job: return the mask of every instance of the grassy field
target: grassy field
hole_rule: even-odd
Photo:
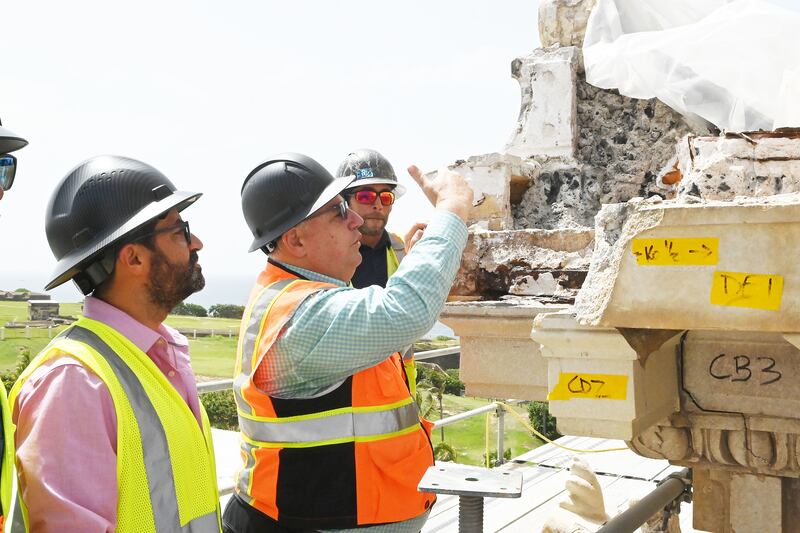
[[[433,436],[434,446],[441,441],[441,433],[443,428],[445,440],[457,453],[456,462],[465,464],[478,465],[484,465],[484,458],[486,443],[485,432],[486,414],[472,417],[442,428],[435,429]],[[505,417],[504,436],[504,443],[505,449],[511,449],[512,458],[543,444],[539,438],[532,436],[528,430],[512,415],[507,413]],[[492,400],[450,395],[445,394],[443,398],[444,417],[447,417],[483,406]],[[497,418],[493,413],[489,414],[490,423],[489,442],[491,451],[496,451],[497,427]],[[517,407],[516,411],[522,414],[527,420],[527,411],[522,407]],[[439,419],[438,410],[430,418],[435,420]]]
[[[230,378],[233,373],[239,323],[239,319],[207,318],[169,315],[165,323],[180,330],[202,329],[206,330],[213,329],[222,334],[211,337],[200,337],[193,339],[190,331],[188,334],[193,367],[196,374],[200,376],[220,378]],[[31,328],[29,332],[32,338],[25,338],[26,333],[24,329],[5,328],[5,339],[0,341],[0,372],[10,369],[14,366],[21,347],[28,347],[33,356],[49,343],[48,335],[55,335],[64,328],[60,326],[49,331],[43,328]],[[16,320],[23,321],[27,319],[27,302],[0,302],[0,325]],[[454,340],[437,339],[418,345],[418,351],[445,347],[458,342]],[[81,313],[81,303],[61,303],[61,315],[79,317]]]
[[[236,319],[208,318],[169,315],[165,323],[175,328],[183,330],[200,329],[216,329],[223,335],[212,337],[201,337],[195,340],[190,340],[190,350],[197,374],[206,376],[226,378],[232,376],[236,345],[236,336],[240,321]],[[45,328],[32,328],[27,332],[22,328],[5,328],[4,339],[0,341],[0,372],[13,368],[21,348],[27,347],[34,355],[47,345],[50,336],[54,336],[64,328],[63,326],[49,330]],[[27,302],[12,302],[2,301],[0,305],[0,326],[12,321],[25,321],[28,317]],[[60,303],[60,315],[81,317],[82,303]],[[25,338],[29,333],[32,338]],[[228,338],[229,333],[234,338]]]

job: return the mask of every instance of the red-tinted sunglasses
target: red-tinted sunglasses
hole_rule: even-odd
[[[364,189],[356,192],[351,195],[358,203],[368,205],[374,204],[376,198],[380,198],[380,201],[383,206],[389,206],[393,204],[395,200],[395,195],[393,191],[384,191],[380,192],[369,189]]]

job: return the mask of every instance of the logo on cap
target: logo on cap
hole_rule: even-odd
[[[371,168],[367,167],[368,168],[357,169],[355,172],[356,179],[370,178],[374,177],[374,174]]]

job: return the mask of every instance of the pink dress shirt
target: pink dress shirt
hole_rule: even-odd
[[[36,369],[21,389],[13,409],[13,420],[16,425],[15,443],[21,495],[28,508],[31,532],[81,531],[86,533],[115,531],[117,518],[117,419],[109,390],[97,376],[67,354],[50,360]],[[149,356],[187,403],[200,424],[198,395],[189,356],[187,339],[175,330],[161,324],[157,332],[148,328],[124,312],[97,298],[87,297],[84,304],[84,316],[104,323],[119,331]]]

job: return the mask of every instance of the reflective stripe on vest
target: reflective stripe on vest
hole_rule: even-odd
[[[64,331],[49,344],[21,375],[11,392],[11,401],[15,401],[20,388],[36,368],[47,359],[49,353],[59,350],[73,357],[99,377],[108,387],[118,413],[120,408],[116,394],[124,394],[125,403],[122,408],[128,418],[118,419],[118,433],[127,434],[125,428],[132,426],[138,434],[139,464],[142,470],[133,477],[146,477],[146,490],[141,490],[140,495],[149,498],[134,509],[130,504],[133,500],[127,500],[128,505],[118,502],[117,532],[140,531],[139,527],[132,529],[137,520],[142,520],[142,513],[149,514],[145,504],[150,504],[153,532],[172,531],[184,533],[219,533],[221,523],[215,478],[212,496],[215,510],[193,518],[181,527],[180,513],[183,508],[179,505],[167,432],[145,386],[136,373],[107,342],[119,342],[122,350],[138,349],[111,328],[99,322],[83,318],[75,325]],[[19,533],[27,531],[23,521],[27,521],[27,509],[18,493],[12,532]],[[206,449],[211,455],[209,472],[214,475],[212,446],[210,442],[210,427],[201,406],[203,437]],[[131,446],[123,444],[118,435],[118,469],[124,453],[130,468]],[[106,341],[100,335],[106,329],[120,336],[122,340],[113,339]],[[119,496],[131,484],[118,477]],[[90,328],[98,327],[98,332],[93,332]],[[105,361],[107,368],[99,362]],[[80,327],[83,321],[87,327]],[[147,358],[143,351],[141,357]]]
[[[405,249],[403,241],[396,235],[389,233],[390,244],[387,248],[387,278],[392,276],[398,268],[400,263],[405,258]]]
[[[278,418],[251,418],[241,415],[239,420],[242,433],[248,438],[262,446],[269,445],[288,447],[316,446],[336,443],[373,440],[403,433],[405,430],[412,431],[419,428],[419,417],[417,407],[410,397],[395,407],[381,410],[354,407],[338,409],[312,415]]]
[[[298,280],[292,278],[288,278],[276,282],[264,288],[257,296],[252,306],[248,310],[250,314],[243,318],[243,324],[248,324],[241,335],[241,366],[234,380],[233,389],[236,399],[236,404],[240,410],[252,415],[252,408],[244,399],[241,394],[241,389],[249,378],[252,368],[254,355],[258,342],[262,324],[269,308],[279,294],[293,282]]]
[[[156,531],[178,531],[184,533],[219,532],[217,513],[213,512],[197,518],[181,527],[176,493],[169,449],[165,432],[157,413],[141,383],[129,366],[96,334],[82,327],[74,326],[67,335],[68,338],[87,344],[106,359],[120,383],[133,410],[140,431],[151,504],[155,523]]]
[[[243,465],[237,476],[236,491],[242,500],[283,527],[299,530],[345,529],[363,525],[398,522],[421,515],[435,499],[430,495],[417,492],[416,486],[426,469],[433,464],[432,448],[416,406],[407,389],[401,357],[396,353],[373,366],[356,372],[334,387],[313,398],[275,398],[254,384],[257,375],[271,381],[280,377],[258,366],[281,361],[270,361],[272,347],[301,304],[320,292],[335,287],[331,284],[287,277],[270,263],[261,275],[249,300],[240,336],[235,376]]]
[[[0,444],[1,453],[0,474],[0,498],[2,530],[6,532],[13,531],[15,525],[20,527],[19,531],[24,531],[24,524],[21,513],[16,502],[17,483],[15,461],[14,431],[12,425],[12,415],[8,404],[7,393],[0,383],[0,415],[2,419],[2,432]]]

